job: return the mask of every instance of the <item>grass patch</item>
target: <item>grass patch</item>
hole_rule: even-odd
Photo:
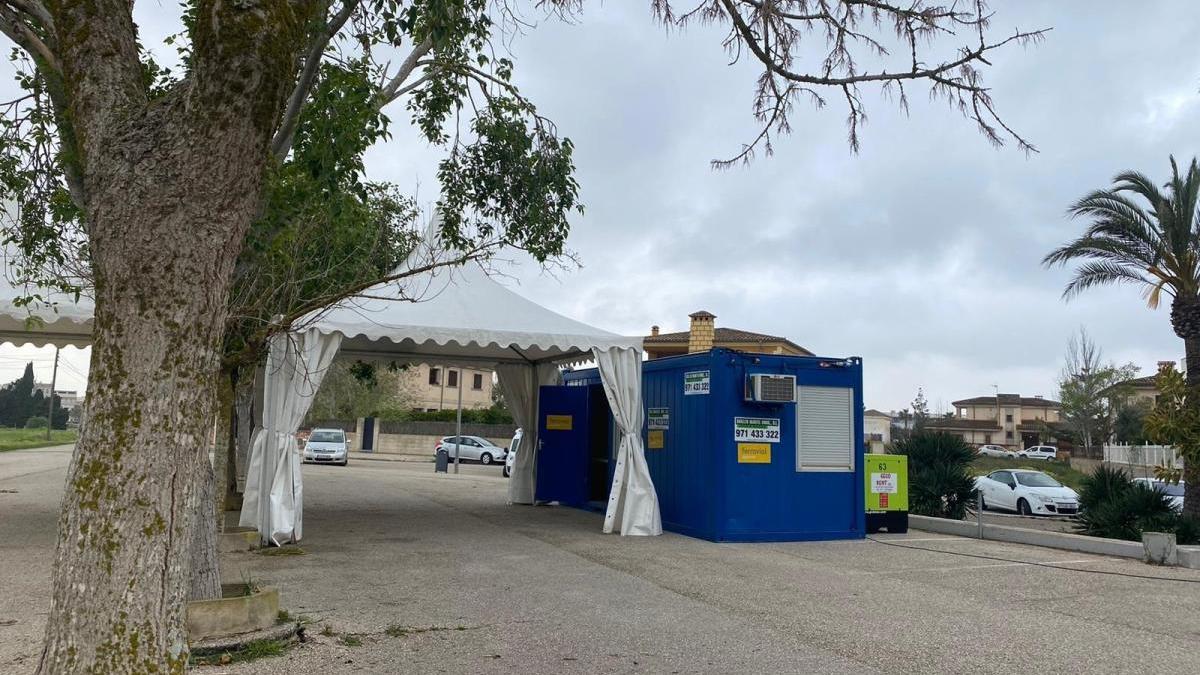
[[[77,439],[77,432],[71,429],[65,430],[52,430],[50,441],[47,441],[45,429],[20,429],[0,428],[0,452],[22,449],[29,449],[74,443]]]
[[[306,553],[301,547],[292,545],[284,545],[286,546],[274,547],[276,546],[258,549],[257,554],[265,556],[295,556],[306,555]]]
[[[1066,462],[1051,460],[1010,459],[995,457],[981,457],[977,456],[972,463],[971,468],[976,475],[983,475],[999,469],[1027,469],[1041,471],[1050,475],[1061,483],[1078,491],[1087,475],[1073,468]]]
[[[329,624],[324,624],[319,634],[326,637],[331,637],[336,634],[331,625]]]
[[[362,640],[359,636],[350,634],[352,635],[345,635],[340,637],[339,641],[342,645],[350,647],[358,647],[363,645]]]
[[[279,656],[286,652],[291,643],[289,639],[262,639],[248,642],[238,649],[198,655],[193,654],[191,658],[191,666],[209,666],[224,665],[252,661],[264,658]]]
[[[288,611],[282,609],[277,612],[277,623],[287,623],[292,621],[292,617]]]

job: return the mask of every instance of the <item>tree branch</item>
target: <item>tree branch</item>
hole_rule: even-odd
[[[49,10],[58,40],[57,54],[66,88],[68,113],[73,123],[73,128],[83,146],[101,145],[118,115],[131,104],[144,101],[147,95],[141,82],[142,72],[138,49],[136,28],[128,0],[84,0],[77,2],[55,2]]]
[[[327,25],[313,34],[304,56],[304,65],[296,84],[290,96],[279,127],[272,141],[272,153],[280,162],[286,157],[291,148],[301,112],[316,79],[323,54],[333,36],[337,34],[353,14],[360,4],[360,0],[345,0],[341,9],[331,19]]]
[[[431,51],[433,46],[432,38],[427,38],[417,45],[414,48],[401,64],[395,75],[383,88],[378,97],[378,106],[381,108],[392,102],[401,95],[400,88],[419,64],[420,59]]]
[[[16,44],[27,52],[36,62],[61,73],[61,66],[58,59],[43,40],[29,27],[13,9],[0,4],[0,31]]]
[[[51,16],[43,3],[38,0],[2,0],[2,4],[7,4],[16,10],[23,12],[28,15],[34,20],[49,34],[53,34],[55,25]]]

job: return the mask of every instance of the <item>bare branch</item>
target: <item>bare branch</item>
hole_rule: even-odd
[[[974,121],[987,140],[999,146],[1011,138],[1025,153],[1037,150],[1001,119],[977,68],[991,64],[989,54],[1012,44],[1037,43],[1050,29],[1017,31],[1002,40],[988,41],[985,33],[991,19],[985,0],[970,0],[970,10],[960,8],[968,2],[957,0],[947,6],[932,4],[935,0],[703,0],[687,13],[675,14],[671,0],[652,0],[652,8],[661,21],[679,28],[693,22],[727,24],[731,27],[723,43],[736,63],[744,48],[765,68],[759,80],[754,105],[755,118],[763,125],[756,138],[732,159],[712,162],[719,169],[750,158],[759,144],[769,152],[772,134],[787,133],[788,110],[796,97],[809,95],[819,107],[825,100],[814,92],[820,88],[839,89],[848,107],[848,142],[853,152],[859,148],[858,131],[867,118],[858,87],[877,83],[886,94],[899,89],[899,107],[907,113],[908,103],[905,82],[928,81],[932,97],[942,99]],[[973,43],[937,60],[921,54],[921,45],[932,45],[935,37],[957,36],[960,29]],[[811,55],[811,34],[825,43],[825,55],[819,66],[809,70],[796,67],[796,62]],[[858,66],[858,51],[882,63],[866,68]],[[899,59],[892,59],[891,46],[897,47]],[[886,28],[893,32],[895,45],[890,43]]]

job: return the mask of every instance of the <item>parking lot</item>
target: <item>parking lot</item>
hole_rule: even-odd
[[[1126,672],[1195,673],[1200,626],[1200,572],[1146,566],[1133,561],[917,532],[843,542],[720,545],[667,533],[654,539],[601,535],[601,515],[572,509],[504,505],[506,483],[497,468],[475,466],[459,475],[433,475],[431,464],[352,460],[349,467],[305,465],[305,556],[228,555],[223,561],[223,576],[279,586],[287,610],[310,619],[309,641],[286,655],[207,671],[224,673],[429,672],[565,673],[690,672]],[[0,671],[28,672],[36,659],[45,615],[57,509],[68,453],[39,451],[0,453],[0,579]]]

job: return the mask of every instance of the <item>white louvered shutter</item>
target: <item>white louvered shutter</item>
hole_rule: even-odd
[[[809,386],[799,386],[797,394],[797,470],[828,471],[854,471],[853,392],[852,388]]]

